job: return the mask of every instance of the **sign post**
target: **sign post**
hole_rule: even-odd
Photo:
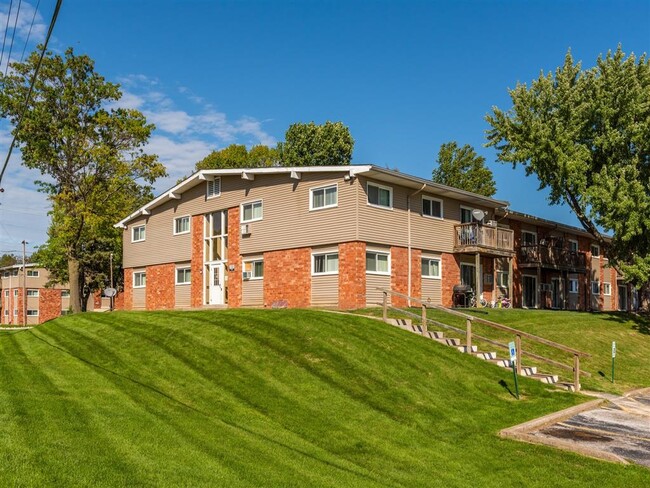
[[[614,364],[616,360],[616,341],[612,341],[612,383],[614,383]]]
[[[509,342],[510,360],[513,371],[514,381],[515,382],[516,398],[519,399],[518,382],[517,374],[516,369],[516,362],[517,354],[515,342]]]

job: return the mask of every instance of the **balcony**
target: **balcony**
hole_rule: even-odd
[[[493,256],[510,257],[514,255],[514,234],[512,230],[496,227],[488,226],[477,223],[470,223],[466,224],[455,225],[455,231],[454,252],[479,253]]]
[[[586,263],[586,254],[582,252],[572,251],[566,248],[549,246],[537,244],[533,245],[520,246],[518,254],[519,267],[536,267],[566,271],[577,273],[586,273],[587,268]]]

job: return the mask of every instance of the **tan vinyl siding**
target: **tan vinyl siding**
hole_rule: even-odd
[[[242,287],[242,302],[243,306],[263,306],[264,302],[263,279],[251,279],[243,282]]]
[[[70,309],[70,301],[69,297],[65,298],[61,298],[61,311],[66,311]]]
[[[422,277],[421,280],[422,299],[424,300],[431,299],[431,303],[439,306],[442,302],[442,280],[440,279]]]
[[[133,288],[133,309],[144,309],[146,306],[146,288]]]
[[[27,309],[39,310],[39,297],[28,297],[27,300]]]
[[[338,306],[339,276],[337,273],[336,275],[312,276],[311,291],[311,306]]]
[[[182,285],[175,285],[175,308],[191,308],[191,284],[184,284]]]
[[[604,306],[603,310],[612,310],[612,295],[604,295]],[[613,294],[613,285],[611,288]]]
[[[387,275],[366,274],[366,306],[374,306],[381,305],[383,300],[383,293],[376,288],[386,289],[390,289],[391,281],[391,277]],[[388,302],[390,303],[390,294]]]

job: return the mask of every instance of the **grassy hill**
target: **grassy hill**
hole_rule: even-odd
[[[438,344],[369,319],[315,311],[261,310],[88,314],[60,318],[31,330],[0,334],[0,486],[355,486],[500,486],[649,486],[650,470],[610,464],[543,447],[499,439],[496,433],[502,428],[584,401],[580,396],[548,390],[538,382],[521,379],[522,401],[513,399],[511,373]]]

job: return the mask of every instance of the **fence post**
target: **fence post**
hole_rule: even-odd
[[[466,352],[469,354],[473,353],[472,352],[472,320],[468,318],[466,321]]]
[[[521,342],[521,337],[518,333],[516,336],[516,342],[515,340],[517,354],[516,357],[516,369],[517,375],[521,375],[521,359],[522,355]]]
[[[580,391],[580,361],[579,356],[578,354],[574,354],[574,388],[576,392]]]
[[[421,309],[422,308],[421,322],[422,326],[422,332],[424,335],[427,331],[427,311],[426,306],[423,302]]]
[[[388,299],[388,295],[387,291],[384,290],[383,293],[383,321],[386,322],[387,320],[387,310],[388,302],[387,304]]]

